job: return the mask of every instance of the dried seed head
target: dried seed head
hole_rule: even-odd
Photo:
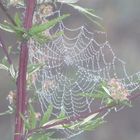
[[[38,120],[40,120],[41,116],[42,115],[38,112],[35,113],[35,118]]]
[[[54,7],[50,4],[42,4],[41,6],[40,4],[39,10],[40,8],[40,13],[43,15],[48,15],[52,13],[54,9]]]
[[[6,99],[8,100],[11,105],[14,104],[16,104],[16,93],[12,91],[10,91]]]
[[[55,81],[53,80],[48,80],[44,82],[43,88],[46,90],[48,90],[50,88],[55,86]]]
[[[116,79],[112,78],[114,79],[111,79],[108,83],[108,88],[110,92],[111,97],[116,100],[125,101],[123,100],[128,100],[128,97],[129,93],[127,89],[123,86],[121,82],[120,82]]]
[[[38,24],[47,23],[48,21],[47,16],[48,16],[52,14],[54,10],[54,6],[52,4],[46,3],[48,4],[43,4],[39,5],[36,12],[35,13],[34,19],[34,23]]]

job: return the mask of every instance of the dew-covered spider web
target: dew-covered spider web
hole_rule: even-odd
[[[55,34],[63,31],[63,34],[60,35],[47,42],[48,43],[41,44],[34,40],[30,40],[29,44],[29,58],[31,64],[38,64],[36,63],[44,64],[40,70],[33,74],[32,79],[33,83],[41,105],[42,111],[45,112],[49,104],[52,104],[54,109],[53,115],[57,116],[63,111],[67,117],[75,116],[79,116],[82,114],[91,112],[100,107],[104,105],[100,102],[97,102],[92,98],[85,97],[80,95],[82,93],[89,94],[96,94],[98,85],[103,81],[109,81],[114,78],[118,80],[129,92],[130,94],[139,88],[139,82],[140,77],[139,73],[133,74],[135,75],[128,76],[125,67],[125,63],[120,59],[116,56],[107,40],[106,33],[100,32],[101,31],[92,32],[88,30],[86,26],[81,26],[73,29],[65,25],[64,22],[61,22],[43,33],[51,37]],[[60,8],[52,12],[49,6],[50,13],[48,15],[44,14],[43,10],[38,8],[35,12],[34,19],[34,24],[44,23],[53,18],[61,15],[61,11]],[[78,128],[75,130],[65,129],[57,132],[60,132],[62,136],[68,138],[80,133]]]

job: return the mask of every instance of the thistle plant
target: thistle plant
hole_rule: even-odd
[[[15,35],[19,45],[19,59],[18,70],[14,65],[11,56],[13,51],[4,44],[5,39],[0,36],[0,45],[5,55],[3,59],[1,60],[0,69],[7,71],[10,75],[15,83],[16,87],[15,91],[10,91],[7,97],[9,102],[8,111],[0,113],[0,117],[7,114],[15,114],[15,125],[14,140],[40,140],[63,139],[70,138],[84,131],[91,131],[95,129],[105,122],[104,117],[112,110],[126,106],[132,106],[130,102],[140,96],[140,94],[132,94],[139,89],[139,72],[132,76],[128,76],[124,67],[124,63],[120,59],[116,57],[107,40],[102,43],[98,42],[94,37],[96,34],[104,35],[106,39],[106,33],[103,32],[103,27],[100,23],[101,18],[95,14],[94,9],[83,8],[76,3],[80,0],[9,0],[5,1],[0,1],[0,7],[8,18],[8,21],[0,23],[0,29]],[[70,29],[64,25],[64,20],[67,20],[71,16],[70,13],[61,14],[61,9],[64,4],[76,10],[82,14],[102,31],[100,31],[93,33],[83,26],[76,29]],[[19,13],[19,9],[24,9],[24,13],[21,17],[17,12],[12,18],[7,9],[11,6],[16,7]],[[119,78],[116,68],[118,63],[121,64],[124,77]],[[69,31],[72,34],[76,31],[80,32],[73,38],[68,37],[66,33],[64,33]],[[104,55],[106,49],[112,57],[112,60],[108,61],[108,58]],[[92,109],[94,105],[94,100],[97,100],[98,104],[95,109]],[[133,78],[137,76],[137,80]]]

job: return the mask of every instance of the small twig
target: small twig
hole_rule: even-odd
[[[4,53],[7,58],[9,64],[11,65],[12,63],[12,59],[10,57],[6,47],[0,35],[0,46],[3,50]]]
[[[11,110],[7,110],[7,111],[0,113],[0,116],[3,116],[8,114],[12,114]]]
[[[69,119],[65,119],[60,121],[58,121],[49,125],[48,125],[41,127],[36,128],[31,130],[28,132],[28,136],[30,136],[34,133],[38,132],[42,130],[46,130],[52,127],[59,125],[70,124],[72,122],[74,122],[78,120],[82,120],[81,119],[89,117],[89,116],[94,114],[103,112],[108,110],[109,109],[113,108],[114,107],[118,105],[116,104],[114,104],[114,105],[102,107],[103,108],[98,109],[95,111],[90,113],[82,114],[76,117],[70,117]],[[132,95],[127,98],[131,101],[138,98],[139,96],[140,98],[140,93],[138,94]]]
[[[4,53],[7,58],[8,61],[11,66],[12,63],[12,59],[10,57],[6,47],[3,40],[2,39],[0,35],[0,46],[3,50]],[[15,22],[11,16],[8,12],[7,10],[2,3],[1,0],[0,1],[0,7],[5,14],[12,24],[16,26],[16,23]]]
[[[0,7],[5,14],[12,24],[16,26],[16,24],[12,17],[11,16],[8,12],[8,11],[4,6],[1,1],[1,0],[0,1]]]

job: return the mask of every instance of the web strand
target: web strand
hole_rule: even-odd
[[[102,102],[98,102],[98,105],[95,100],[87,97],[83,97],[78,94],[83,93],[89,93],[96,94],[98,90],[97,88],[99,84],[103,81],[109,81],[113,78],[115,78],[128,90],[130,94],[139,88],[139,82],[140,74],[138,73],[128,77],[125,67],[125,63],[116,56],[107,40],[106,33],[100,32],[92,32],[88,30],[85,26],[78,27],[74,29],[71,29],[65,26],[65,25],[62,21],[54,27],[46,31],[45,34],[50,35],[63,31],[65,33],[49,42],[44,44],[40,44],[34,40],[30,40],[30,58],[30,63],[34,64],[39,63],[46,64],[38,72],[34,74],[34,86],[38,95],[39,100],[41,104],[42,111],[45,112],[47,110],[48,104],[52,104],[55,110],[52,115],[58,116],[62,110],[68,117],[80,115],[82,113],[89,112],[93,111],[94,107],[101,107],[103,106]],[[60,131],[64,137],[69,138],[83,131],[75,130],[65,129]],[[100,43],[100,41],[96,40],[96,35],[99,36],[99,35],[104,36],[105,41]],[[48,16],[50,17],[55,15],[59,16],[61,15],[60,10],[55,11]],[[40,15],[40,18],[47,19],[48,17],[44,15],[41,15],[37,10],[36,13]],[[34,16],[34,23],[38,23],[36,16]],[[109,110],[103,116],[103,117],[107,115]]]

